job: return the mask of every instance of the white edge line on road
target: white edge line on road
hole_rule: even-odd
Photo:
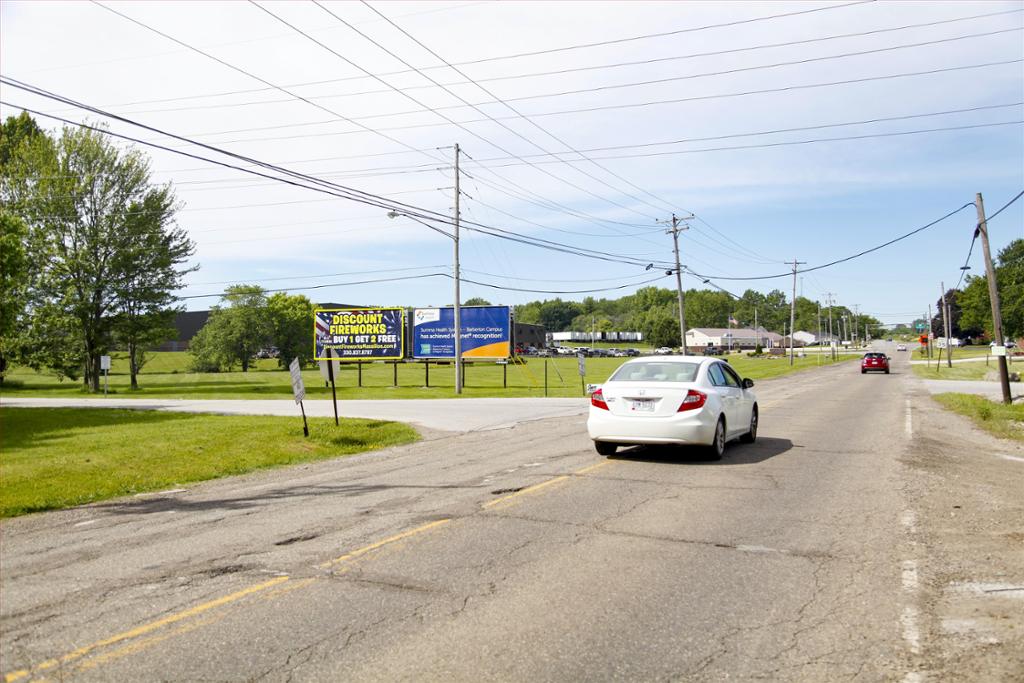
[[[905,430],[908,437],[913,438],[913,424],[912,417],[911,402],[908,397],[905,404],[906,408],[905,421]]]
[[[902,634],[904,639],[907,643],[911,652],[916,655],[920,653],[920,634],[918,626],[918,612],[916,608],[911,606],[904,606],[900,619],[903,630]]]
[[[1024,462],[1024,458],[1016,456],[1004,454],[998,454],[998,458],[999,457],[1006,460],[1017,462]]]
[[[907,560],[902,563],[901,579],[904,590],[912,593],[917,591],[919,585],[917,564],[916,560]]]
[[[901,524],[911,532],[916,532],[916,513],[912,510],[907,509],[901,515]]]

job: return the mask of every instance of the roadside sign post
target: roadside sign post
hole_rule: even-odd
[[[109,381],[109,373],[111,365],[111,356],[107,355],[104,355],[100,357],[101,363],[101,368],[104,372],[105,379],[104,386],[104,396],[107,396]]]
[[[586,365],[585,357],[582,353],[577,355],[578,363],[578,373],[580,377],[581,383],[581,388],[585,397],[586,395],[586,387],[585,383]]]
[[[304,385],[301,374],[301,368],[298,359],[294,357],[289,366],[289,370],[295,399],[296,403],[300,405],[303,421],[303,428],[304,436],[308,438],[309,434],[308,426],[303,404],[302,402],[305,396],[305,392]]]
[[[328,378],[332,391],[332,401],[336,426],[339,426],[335,380],[334,375],[331,349],[327,348],[325,351],[327,358]]]

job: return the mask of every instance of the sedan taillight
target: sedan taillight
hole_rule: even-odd
[[[603,396],[602,390],[599,389],[591,395],[591,405],[600,409],[609,410],[609,408]]]
[[[707,394],[691,389],[690,389],[676,412],[681,412],[698,409],[705,405],[707,398]]]

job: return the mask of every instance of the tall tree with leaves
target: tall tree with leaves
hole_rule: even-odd
[[[182,288],[185,274],[195,271],[198,266],[187,268],[181,267],[194,252],[194,244],[182,229],[173,225],[174,197],[169,187],[149,190],[142,199],[129,207],[123,229],[127,244],[115,257],[114,270],[120,275],[115,283],[116,303],[113,324],[114,339],[128,351],[131,389],[138,390],[138,375],[146,360],[145,350],[158,345],[175,335],[174,320],[175,312],[173,291]]]
[[[313,359],[313,329],[314,305],[305,295],[290,295],[284,292],[279,292],[272,295],[267,301],[267,311],[270,327],[270,341],[279,350],[278,363],[283,368],[287,368],[292,359],[298,358],[300,365],[305,365]]]
[[[4,200],[29,226],[31,294],[29,303],[36,339],[64,335],[61,357],[43,357],[37,347],[29,364],[51,366],[65,364],[65,357],[80,356],[86,388],[99,391],[101,356],[108,353],[113,343],[113,332],[124,294],[131,288],[124,283],[137,277],[148,261],[140,263],[139,246],[138,208],[166,203],[166,211],[148,227],[147,247],[189,254],[192,247],[183,234],[169,229],[173,200],[169,189],[155,190],[150,187],[148,162],[139,151],[118,149],[102,132],[82,129],[64,129],[56,141],[41,135],[15,149],[5,168]],[[175,271],[182,260],[172,255],[170,268]],[[67,345],[78,345],[74,353]]]
[[[25,311],[27,300],[29,265],[25,247],[28,231],[23,222],[11,213],[0,209],[0,382],[2,382],[9,360],[16,344],[19,320]]]
[[[192,366],[195,371],[229,370],[236,363],[240,364],[243,372],[247,372],[258,350],[267,346],[270,342],[272,331],[266,294],[262,287],[254,285],[234,285],[226,289],[220,305],[212,307],[208,321],[191,341],[190,348],[193,357]]]

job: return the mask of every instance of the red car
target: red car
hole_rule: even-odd
[[[886,374],[890,374],[889,357],[882,353],[873,353],[866,353],[862,359],[861,366],[861,373],[863,374],[869,371],[882,371]]]

